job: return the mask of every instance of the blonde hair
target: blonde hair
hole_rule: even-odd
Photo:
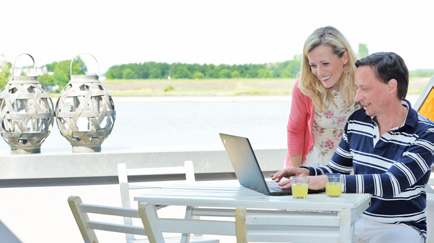
[[[344,67],[344,71],[340,79],[339,90],[341,96],[348,106],[353,105],[356,90],[354,81],[355,71],[356,69],[355,64],[357,58],[346,38],[336,29],[336,28],[329,26],[316,29],[307,39],[304,46],[300,77],[300,89],[303,94],[309,97],[313,100],[314,106],[326,113],[326,101],[334,103],[333,98],[332,91],[324,87],[315,75],[312,73],[307,56],[308,53],[318,46],[325,45],[332,47],[333,53],[337,55],[339,58],[343,57],[344,53],[348,52],[348,61]]]

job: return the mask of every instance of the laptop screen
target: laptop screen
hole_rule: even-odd
[[[270,196],[270,193],[265,181],[264,177],[250,143],[248,138],[242,137],[226,134],[220,133],[220,137],[222,141],[225,148],[227,154],[232,165],[238,180],[241,185],[251,189],[265,194]]]

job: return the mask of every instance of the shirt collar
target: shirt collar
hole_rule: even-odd
[[[407,108],[407,114],[406,118],[404,122],[400,127],[396,127],[389,130],[398,130],[406,126],[409,126],[414,128],[417,126],[418,118],[418,114],[415,110],[411,108],[411,105],[409,101],[405,99],[406,100],[401,100],[401,104],[405,107]],[[371,121],[377,123],[375,117],[376,116],[371,116]]]

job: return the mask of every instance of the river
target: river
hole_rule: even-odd
[[[102,144],[102,151],[109,151],[137,147],[144,150],[167,150],[191,148],[223,148],[218,134],[221,132],[248,137],[254,147],[286,148],[286,127],[290,110],[290,96],[243,96],[241,97],[141,97],[135,98],[113,97],[116,111],[116,118],[113,130],[107,139]],[[71,151],[71,144],[62,136],[54,122],[50,135],[41,147],[41,153],[48,152]],[[0,145],[0,153],[10,150],[9,145],[1,138]],[[414,95],[407,97],[413,105],[418,96]]]
[[[116,119],[112,132],[102,145],[102,151],[106,151],[136,147],[141,147],[145,149],[168,149],[187,146],[192,147],[219,147],[223,148],[218,134],[221,132],[249,137],[252,143],[262,146],[286,147],[286,127],[291,103],[287,97],[237,98],[159,98],[127,99],[114,97],[116,113]],[[55,122],[50,134],[41,147],[41,153],[49,151],[71,151],[71,144],[61,135]],[[9,145],[1,138],[0,145],[0,151],[10,150]]]

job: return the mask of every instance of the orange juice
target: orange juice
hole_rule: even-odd
[[[297,184],[293,184],[291,185],[292,189],[292,194],[294,198],[302,198],[300,199],[306,198],[306,197],[308,193],[308,184],[298,183]]]
[[[339,197],[341,193],[342,185],[343,184],[339,183],[328,182],[326,185],[326,192],[327,196],[332,197]]]

